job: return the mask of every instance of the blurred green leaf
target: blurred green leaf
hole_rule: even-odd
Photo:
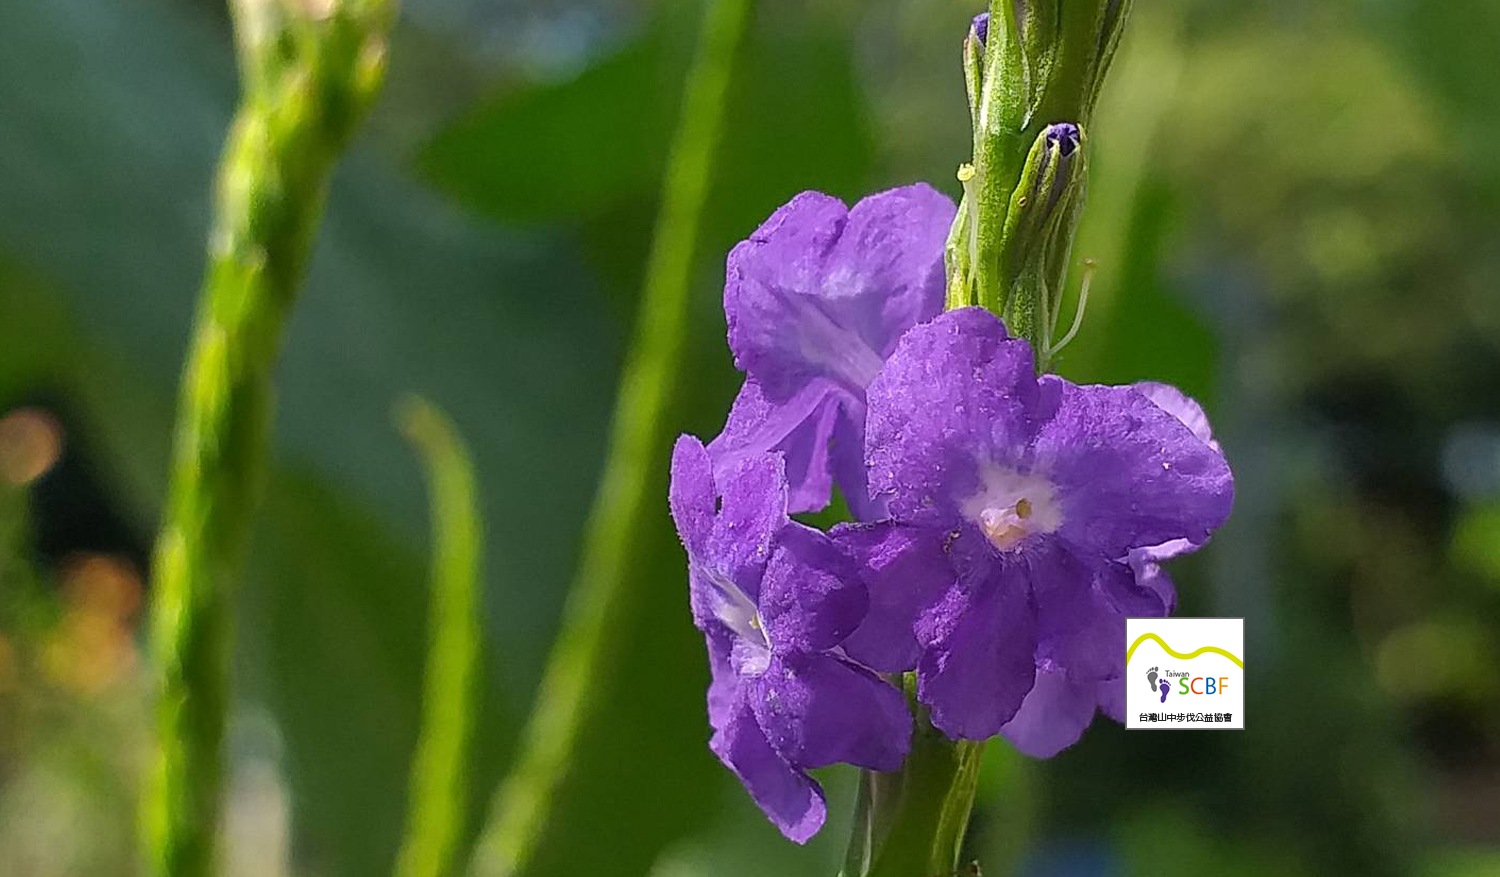
[[[306,475],[280,475],[272,482],[254,545],[275,545],[275,551],[254,552],[250,581],[242,594],[241,630],[254,655],[275,655],[274,662],[246,661],[239,669],[242,678],[265,684],[253,687],[268,691],[286,741],[287,765],[295,800],[316,806],[295,806],[303,837],[319,839],[305,852],[316,869],[355,874],[388,872],[401,837],[408,772],[402,769],[416,743],[419,700],[412,696],[419,688],[425,646],[421,621],[426,615],[425,566],[416,551],[390,540],[388,532],[359,508]],[[363,844],[330,846],[330,840],[363,836]]]
[[[1202,318],[1184,301],[1183,290],[1172,285],[1165,276],[1166,250],[1178,216],[1172,192],[1158,181],[1149,181],[1136,196],[1133,212],[1126,227],[1117,231],[1123,236],[1123,263],[1117,269],[1118,296],[1092,343],[1093,349],[1081,354],[1093,363],[1093,378],[1115,383],[1147,379],[1171,383],[1195,397],[1208,399],[1216,364],[1216,339]]]
[[[1416,619],[1392,631],[1379,644],[1373,660],[1377,679],[1383,687],[1397,697],[1408,701],[1435,698],[1469,699],[1478,704],[1491,703],[1497,687],[1493,672],[1495,661],[1488,628],[1475,618],[1447,612]]]
[[[389,872],[402,836],[409,775],[405,768],[416,746],[428,600],[425,564],[418,553],[359,507],[307,474],[283,473],[274,479],[254,545],[275,548],[254,552],[249,585],[242,593],[241,636],[248,640],[242,656],[274,656],[274,660],[242,660],[237,672],[256,690],[268,692],[283,733],[299,834],[305,839],[299,857],[324,873],[369,874]],[[494,678],[481,673],[477,699],[482,708],[473,748],[493,750],[505,742],[498,721],[503,702]],[[468,779],[487,790],[497,772],[492,765],[474,772]]]
[[[873,147],[864,98],[856,74],[848,22],[790,15],[783,9],[772,6],[764,8],[728,97],[731,108],[722,163],[711,198],[709,252],[719,251],[707,261],[719,267],[728,249],[795,194],[806,189],[816,189],[851,202],[867,194],[872,182]],[[892,185],[911,181],[889,181]]]
[[[1224,877],[1257,877],[1268,874],[1295,877],[1317,873],[1299,862],[1291,850],[1228,838],[1214,826],[1206,824],[1202,815],[1181,804],[1164,804],[1140,808],[1116,824],[1113,832],[1123,863],[1122,874],[1158,877],[1194,877],[1210,873]]]
[[[1489,3],[1433,3],[1422,0],[1403,0],[1376,5],[1374,20],[1380,24],[1388,41],[1397,47],[1409,66],[1423,79],[1433,95],[1442,100],[1449,108],[1446,146],[1467,156],[1485,175],[1489,204],[1500,198],[1500,161],[1491,145],[1500,131],[1500,102],[1495,101],[1495,90],[1500,81],[1495,62],[1495,41],[1500,32],[1500,5]]]
[[[733,110],[727,120],[719,171],[713,182],[702,242],[700,315],[701,329],[722,342],[723,317],[717,292],[727,251],[800,190],[817,189],[852,203],[871,189],[874,151],[865,104],[844,26],[780,14],[765,17],[752,32],[727,98]],[[618,192],[619,199],[595,216],[584,216],[581,231],[586,258],[612,293],[611,312],[624,322],[640,287],[654,211],[657,182],[653,179],[636,193]],[[727,363],[727,352],[721,342],[703,346],[703,356]],[[656,132],[656,164],[664,164],[667,127]],[[652,103],[651,95],[640,95],[641,102]]]
[[[640,224],[621,220],[631,202],[655,197],[686,67],[687,43],[675,37],[681,29],[680,12],[695,13],[694,4],[678,4],[633,42],[565,81],[533,83],[507,89],[469,111],[433,138],[418,160],[425,177],[457,200],[500,220],[525,223],[591,221],[603,242],[622,234],[635,258],[605,262],[623,272],[644,257]],[[726,248],[797,191],[812,187],[848,199],[861,196],[871,163],[867,124],[846,36],[821,19],[778,14],[763,17],[734,80],[728,102],[733,107],[724,144],[726,172],[716,178],[708,242]]]
[[[838,872],[842,851],[851,830],[852,806],[840,806],[854,799],[857,771],[844,764],[815,772],[831,804],[825,827],[804,846],[788,843],[734,779],[714,784],[713,793],[702,803],[717,814],[709,828],[665,851],[650,872],[650,877],[831,877]]]
[[[681,58],[670,52],[659,27],[565,82],[527,84],[503,93],[473,109],[435,137],[418,159],[427,177],[462,202],[502,220],[517,222],[551,222],[593,216],[622,199],[651,191],[664,163],[665,145],[677,108],[675,99],[661,99],[680,93]]]
[[[1463,511],[1455,524],[1450,551],[1454,563],[1461,569],[1481,577],[1493,588],[1500,591],[1500,502],[1473,506]]]
[[[1433,852],[1420,872],[1421,877],[1491,877],[1500,872],[1500,851],[1479,846],[1446,849]]]

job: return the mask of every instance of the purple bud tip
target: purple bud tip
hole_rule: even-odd
[[[986,43],[989,23],[989,13],[985,12],[978,15],[973,18],[971,27],[972,31],[977,37],[981,44]]]
[[[1059,147],[1061,156],[1066,157],[1072,155],[1081,143],[1081,132],[1078,126],[1072,123],[1058,123],[1049,126],[1044,133],[1049,146],[1056,143]]]

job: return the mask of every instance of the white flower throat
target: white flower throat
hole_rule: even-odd
[[[716,593],[714,611],[717,618],[741,640],[750,645],[769,651],[770,643],[756,605],[741,588],[726,575],[703,565],[700,569],[705,578],[712,584]]]
[[[961,504],[961,512],[978,526],[988,540],[1000,551],[1013,550],[1030,536],[1054,532],[1062,525],[1063,515],[1052,484],[1046,478],[1034,473],[1022,473],[1007,467],[987,463],[980,466],[980,490]]]

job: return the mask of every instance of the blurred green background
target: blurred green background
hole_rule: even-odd
[[[1238,477],[1237,510],[1207,550],[1174,566],[1184,614],[1245,616],[1249,675],[1247,732],[1137,735],[1100,720],[1074,749],[1039,763],[992,744],[970,844],[990,875],[1500,875],[1500,150],[1500,2],[1163,0],[1138,5],[1095,124],[1091,201],[1075,255],[1100,262],[1087,322],[1060,367],[1078,381],[1170,380],[1204,400]],[[274,468],[241,597],[225,867],[232,876],[387,874],[400,839],[426,629],[426,505],[418,468],[389,419],[402,392],[422,392],[446,407],[473,447],[488,521],[486,690],[470,834],[510,760],[555,631],[601,462],[618,368],[629,341],[659,183],[701,5],[683,0],[406,0],[385,96],[340,172],[281,364]],[[147,551],[161,506],[176,382],[203,263],[211,176],[236,93],[227,15],[217,0],[26,0],[0,4],[0,875],[133,875],[133,799],[147,738],[140,624]],[[673,402],[673,428],[715,435],[736,388],[720,307],[724,253],[777,206],[806,187],[848,198],[921,179],[953,193],[970,136],[957,52],[975,4],[938,0],[810,0],[761,3],[732,92],[692,300],[693,334]],[[632,571],[631,660],[600,677],[606,717],[589,726],[534,875],[832,875],[852,800],[850,772],[826,772],[835,818],[807,849],[785,843],[706,750],[705,662],[686,610],[684,564],[666,519],[665,489],[648,563]]]

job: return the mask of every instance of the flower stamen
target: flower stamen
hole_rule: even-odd
[[[1004,509],[989,508],[980,514],[980,526],[986,537],[997,549],[1008,550],[1023,540],[1029,533],[1028,529],[1021,523],[1021,519],[1014,508]]]
[[[1012,550],[1031,536],[1053,532],[1061,525],[1062,515],[1052,486],[1045,478],[1033,473],[1024,474],[998,465],[981,466],[981,490],[963,504],[963,510],[993,546],[1002,551]]]
[[[703,575],[713,586],[719,598],[714,609],[719,621],[740,639],[764,649],[770,649],[770,643],[757,607],[744,591],[729,577],[715,570],[704,568]]]
[[[1061,296],[1054,302],[1046,341],[1044,343],[1043,360],[1050,360],[1063,350],[1076,336],[1082,324],[1097,263],[1090,258],[1083,261],[1083,272],[1078,302],[1070,329],[1063,338],[1055,343],[1051,342],[1051,336],[1055,333],[1060,315]]]
[[[1032,533],[1031,528],[1026,522],[1032,518],[1034,509],[1030,500],[1024,497],[1008,508],[987,508],[980,513],[979,520],[980,526],[987,539],[1000,550],[1008,550],[1018,544]]]

